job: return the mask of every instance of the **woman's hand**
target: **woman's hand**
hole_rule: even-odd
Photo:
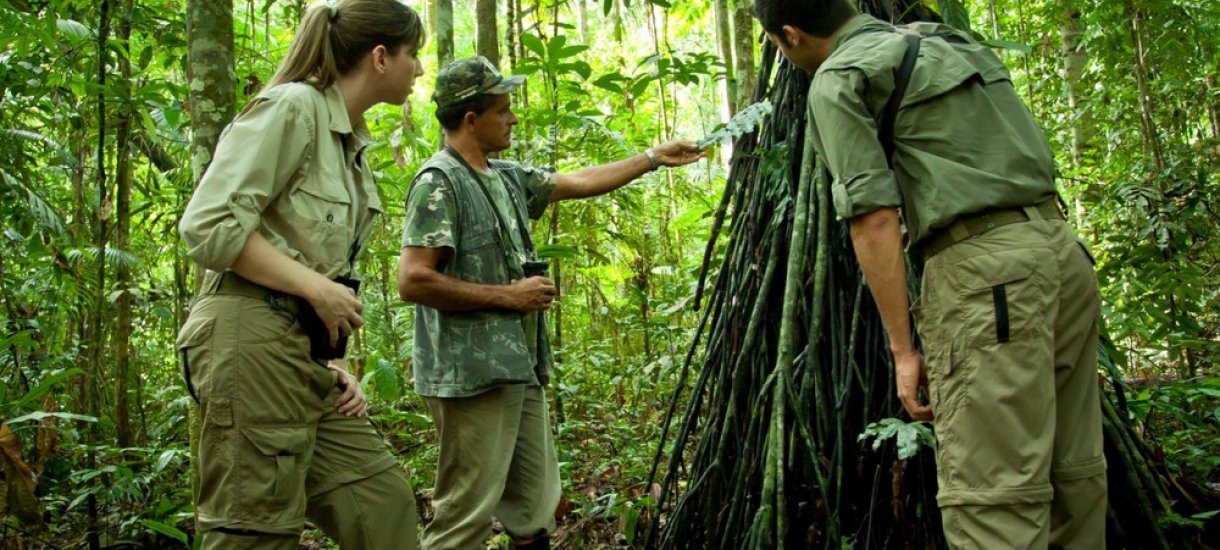
[[[337,345],[339,337],[345,337],[362,327],[363,322],[361,315],[363,307],[361,302],[357,298],[354,290],[344,285],[319,276],[319,281],[313,288],[307,298],[329,332],[331,346]]]
[[[356,377],[346,371],[345,360],[329,361],[327,368],[334,371],[338,374],[337,386],[343,390],[336,400],[336,410],[345,416],[359,418],[367,415],[368,403],[360,384]]]

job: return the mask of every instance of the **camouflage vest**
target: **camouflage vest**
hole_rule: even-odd
[[[494,387],[507,384],[547,384],[553,359],[544,327],[537,344],[537,365],[532,360],[526,344],[521,313],[508,310],[484,310],[468,312],[444,312],[417,304],[413,358],[417,392],[424,396],[459,397],[473,395]],[[456,217],[453,226],[454,254],[438,268],[443,274],[469,282],[493,285],[506,285],[523,277],[522,267],[507,228],[500,225],[493,205],[481,185],[461,163],[443,153],[437,153],[422,166],[415,178],[430,171],[440,171],[455,203]],[[528,227],[525,187],[517,178],[510,162],[491,159],[490,165],[504,183],[519,220]],[[539,325],[544,322],[539,312]]]

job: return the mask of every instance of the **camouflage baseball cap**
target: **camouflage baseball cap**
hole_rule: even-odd
[[[454,61],[440,70],[437,77],[433,99],[439,108],[455,105],[479,94],[505,94],[521,86],[526,78],[520,75],[504,77],[490,61],[482,56],[474,56]]]

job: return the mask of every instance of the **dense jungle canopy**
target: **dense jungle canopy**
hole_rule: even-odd
[[[176,224],[225,124],[263,86],[284,54],[309,0],[0,0],[0,548],[180,548],[193,542],[188,426],[192,407],[173,342],[196,290],[199,270],[187,257]],[[1220,98],[1220,3],[1207,0],[931,0],[866,4],[910,7],[972,32],[998,50],[1057,154],[1058,184],[1073,223],[1096,255],[1109,349],[1103,374],[1123,436],[1166,489],[1151,521],[1179,540],[1200,541],[1217,530],[1215,500],[1181,503],[1220,485]],[[652,174],[613,195],[554,207],[532,228],[563,293],[550,325],[558,363],[550,393],[564,486],[556,543],[563,548],[625,548],[681,538],[667,523],[706,521],[673,505],[701,481],[678,467],[698,463],[699,430],[674,434],[715,409],[689,409],[691,386],[721,350],[697,341],[709,309],[759,289],[777,228],[789,223],[788,206],[761,208],[738,197],[780,198],[791,160],[804,158],[801,140],[781,140],[793,109],[776,100],[776,112],[760,134],[720,147],[707,162]],[[366,326],[352,342],[353,366],[373,404],[371,415],[409,472],[426,520],[437,455],[433,423],[411,384],[412,307],[398,300],[395,283],[404,198],[415,169],[437,149],[439,130],[429,98],[438,67],[480,52],[529,83],[513,100],[520,121],[506,157],[563,171],[611,161],[671,138],[699,139],[760,98],[782,99],[801,77],[768,49],[747,0],[410,0],[429,26],[421,80],[405,108],[377,107],[367,116],[375,142],[369,154],[386,210],[361,265]],[[926,473],[932,457],[918,426],[897,420],[889,436],[909,437],[900,461],[894,444],[856,440],[864,426],[847,423],[852,451],[874,464]],[[866,539],[858,531],[810,534],[845,547],[923,547],[937,541],[927,515],[920,515],[918,532],[895,527],[886,540]],[[765,353],[776,353],[781,300],[761,300],[759,321],[739,316],[738,332],[754,331]],[[846,372],[838,383],[854,392],[890,386]],[[851,316],[823,328],[856,343]],[[313,529],[301,543],[313,549],[334,546]],[[859,280],[852,264],[835,264],[845,281]],[[774,387],[758,377],[747,391],[769,394]]]

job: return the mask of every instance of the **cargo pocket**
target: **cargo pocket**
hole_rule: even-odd
[[[205,367],[209,354],[209,347],[202,345],[209,341],[215,322],[215,318],[190,318],[179,331],[175,346],[180,355],[183,370],[182,374],[187,389],[192,398],[198,403],[199,397],[192,380],[191,368],[193,363],[198,368]]]
[[[285,427],[253,427],[240,429],[254,451],[247,456],[246,475],[242,481],[242,493],[250,500],[246,503],[254,513],[276,514],[282,512],[290,519],[299,512],[294,508],[304,507],[304,486],[307,469],[307,451],[310,445],[308,427],[289,426]]]
[[[1002,344],[1023,336],[1037,327],[1045,313],[1045,297],[1040,288],[1041,277],[1037,276],[1040,263],[1039,253],[1052,262],[1053,256],[1038,249],[1015,249],[981,255],[957,262],[949,269],[958,283],[962,329],[962,334],[968,342],[986,344]]]

